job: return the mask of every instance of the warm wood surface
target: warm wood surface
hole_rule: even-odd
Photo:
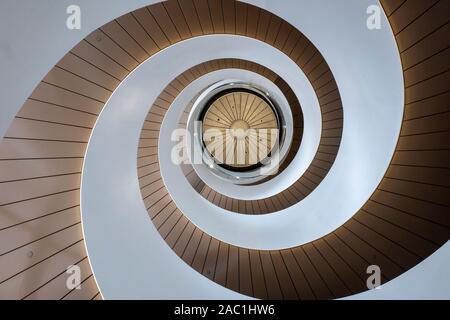
[[[166,199],[168,209],[157,207],[149,202],[149,214],[156,219],[162,214],[164,223],[158,222],[157,227],[165,226],[163,236],[178,255],[200,273],[222,285],[245,294],[260,298],[283,299],[323,299],[338,298],[366,290],[367,267],[374,264],[381,267],[383,283],[399,275],[426,258],[450,238],[449,156],[446,136],[450,128],[447,120],[449,109],[448,82],[446,78],[450,62],[441,55],[447,54],[449,41],[433,42],[435,49],[420,44],[428,38],[416,39],[414,44],[409,44],[414,51],[403,50],[399,40],[409,32],[413,34],[428,23],[423,17],[431,18],[436,29],[430,30],[430,35],[448,26],[448,9],[444,15],[442,8],[448,8],[448,2],[442,1],[434,4],[414,1],[403,1],[393,11],[388,20],[395,26],[397,16],[405,20],[404,30],[396,34],[404,69],[406,91],[405,116],[398,145],[385,177],[366,204],[345,224],[330,234],[310,243],[290,249],[269,251],[238,248],[213,238],[192,224]],[[204,187],[201,192],[205,198],[230,210],[253,213],[256,209],[275,210],[282,203],[259,201],[257,206],[247,206],[246,201],[226,201],[213,190]],[[325,128],[331,130],[343,112],[327,109],[338,93],[331,92],[319,100],[325,103]],[[335,151],[337,147],[321,145],[321,151]],[[414,61],[405,63],[405,53],[418,58]],[[438,10],[432,8],[439,5],[443,7]]]
[[[203,34],[228,33],[249,36],[267,42],[290,56],[306,73],[318,95],[322,113],[328,114],[318,155],[319,159],[306,174],[305,186],[296,185],[299,194],[309,191],[308,184],[320,179],[322,170],[330,167],[336,153],[342,124],[342,108],[336,84],[323,58],[310,42],[285,21],[257,7],[233,1],[205,0],[172,0],[137,10],[118,18],[90,34],[67,54],[37,86],[18,114],[0,145],[0,239],[0,298],[96,299],[100,297],[88,263],[80,226],[79,199],[81,164],[92,127],[107,99],[124,77],[149,56],[178,41]],[[382,0],[399,47],[405,80],[405,112],[401,135],[389,169],[374,194],[350,221],[329,235],[303,246],[279,251],[258,251],[235,247],[212,238],[191,224],[173,204],[164,186],[156,190],[143,190],[144,201],[151,217],[168,243],[179,256],[199,272],[223,285],[240,292],[262,298],[334,298],[365,290],[366,266],[377,263],[382,269],[383,281],[390,280],[422,261],[448,240],[450,235],[449,166],[450,161],[449,94],[449,1]],[[78,264],[82,270],[83,288],[80,292],[65,288],[66,268],[72,264]],[[150,140],[147,146],[139,148],[138,158],[142,165],[149,164],[156,151],[155,143]],[[160,179],[156,164],[152,169],[141,167],[140,178],[150,182]],[[159,123],[149,118],[143,129],[159,130]],[[262,201],[258,206],[272,208],[279,204]],[[170,107],[163,96],[158,102],[163,109]],[[227,204],[235,208],[247,208],[242,202]]]

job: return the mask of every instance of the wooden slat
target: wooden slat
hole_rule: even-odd
[[[302,67],[318,94],[323,116],[323,137],[313,167],[283,195],[250,203],[227,198],[205,186],[205,196],[219,206],[248,213],[265,213],[279,210],[310,193],[325,175],[337,153],[342,127],[342,103],[332,75],[322,57],[308,40],[288,24],[266,11],[242,2],[195,0],[171,0],[123,16],[92,33],[59,62],[36,88],[20,112],[0,145],[0,167],[3,173],[0,185],[0,209],[1,269],[0,298],[36,298],[101,299],[87,260],[79,222],[79,170],[91,129],[106,100],[122,79],[141,62],[164,47],[188,37],[216,32],[235,33],[258,38],[279,48]],[[261,298],[333,298],[365,290],[366,269],[371,263],[381,266],[383,281],[390,280],[427,257],[450,238],[448,166],[449,132],[448,121],[449,74],[448,1],[383,0],[382,3],[395,34],[401,55],[405,81],[405,117],[399,142],[390,167],[375,193],[354,218],[333,233],[308,245],[281,251],[256,251],[230,246],[204,233],[179,212],[162,183],[155,163],[157,134],[147,132],[142,138],[138,154],[144,202],[155,225],[168,243],[187,263],[217,282],[234,290]],[[234,59],[222,60],[192,68],[166,89],[156,101],[150,121],[144,124],[143,130],[159,130],[162,117],[183,86],[215,68],[247,67],[272,79],[275,75],[266,68]],[[69,291],[63,287],[66,267],[78,263],[83,271],[82,290]],[[285,92],[291,103],[293,93]]]

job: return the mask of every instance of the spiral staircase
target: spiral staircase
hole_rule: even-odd
[[[446,269],[450,264],[450,18],[450,0],[306,1],[169,0],[161,2],[148,0],[106,4],[99,19],[89,15],[97,4],[80,5],[88,26],[67,38],[48,61],[52,68],[29,74],[31,91],[11,94],[2,110],[0,154],[0,299],[331,299],[450,298]],[[280,135],[264,142],[263,156],[256,164],[222,165],[206,139],[195,140],[208,159],[174,163],[173,150],[192,151],[172,136],[177,128],[193,133],[197,119],[202,121],[201,135],[212,128],[224,133],[226,129],[279,129]],[[366,7],[375,4],[381,8],[381,29],[371,30],[366,26]],[[381,290],[369,290],[367,283],[369,265],[381,269]],[[80,289],[67,287],[68,267],[75,265],[81,270]],[[245,154],[256,152],[250,136],[238,134],[229,140],[244,140]],[[277,153],[276,170],[264,174],[265,158]],[[14,59],[5,45],[1,58],[10,66]],[[49,52],[57,39],[46,40]],[[20,67],[41,63],[37,58]]]

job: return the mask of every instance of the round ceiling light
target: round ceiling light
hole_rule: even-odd
[[[280,127],[277,112],[267,97],[248,89],[239,88],[222,91],[212,97],[206,105],[201,117],[203,144],[215,163],[231,171],[241,172],[256,169],[268,158],[279,141],[279,131]]]
[[[205,89],[196,99],[189,113],[187,124],[187,130],[194,138],[188,153],[193,167],[205,165],[210,172],[222,179],[235,184],[250,184],[261,180],[277,171],[286,156],[292,141],[293,132],[292,125],[292,113],[288,104],[283,103],[276,94],[251,83],[232,79],[220,81]]]

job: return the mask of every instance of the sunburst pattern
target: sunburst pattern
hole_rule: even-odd
[[[217,163],[225,165],[228,167],[239,169],[245,169],[256,165],[268,157],[275,146],[279,135],[277,118],[274,110],[265,99],[254,93],[245,91],[234,91],[223,94],[218,97],[210,104],[203,117],[203,141],[208,151]]]

